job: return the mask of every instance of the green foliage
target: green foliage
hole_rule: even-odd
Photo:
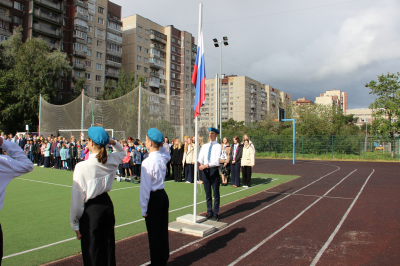
[[[1,72],[0,85],[2,88],[2,96],[7,100],[0,102],[1,106],[0,115],[3,129],[10,132],[14,132],[23,129],[27,123],[34,132],[38,124],[39,101],[40,93],[46,101],[53,103],[57,101],[58,88],[56,86],[61,74],[67,75],[71,70],[66,54],[58,50],[52,52],[45,41],[38,38],[30,39],[22,44],[22,27],[17,27],[13,36],[8,40],[1,43],[2,49],[0,59]]]
[[[398,118],[400,115],[400,85],[399,83],[400,73],[394,74],[387,73],[389,74],[378,76],[378,81],[372,80],[364,86],[368,88],[372,91],[369,92],[375,96],[375,101],[368,107],[373,110],[373,116],[374,118],[372,130],[374,134],[387,135],[393,136],[394,134],[399,132],[400,122]],[[393,119],[397,121],[391,120]]]
[[[122,96],[130,92],[135,88],[139,86],[139,82],[140,83],[144,84],[144,77],[140,75],[137,81],[135,81],[135,72],[130,72],[128,78],[127,77],[124,68],[122,67],[120,71],[120,75],[117,81],[109,79],[105,85],[104,88],[103,92],[99,95],[99,99],[106,100],[114,99]]]
[[[162,132],[164,136],[165,137],[169,136],[167,137],[171,138],[175,137],[176,133],[174,126],[173,128],[173,123],[169,121],[165,120],[159,120],[156,124],[156,128]]]

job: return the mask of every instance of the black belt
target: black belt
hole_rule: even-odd
[[[151,191],[151,193],[155,193],[160,192],[165,190],[163,189],[157,189],[159,190]]]
[[[215,167],[209,167],[205,169],[218,169],[218,166],[213,166]]]

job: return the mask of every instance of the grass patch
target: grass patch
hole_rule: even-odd
[[[12,181],[6,190],[5,200],[0,219],[4,236],[4,256],[14,254],[57,242],[67,240],[76,236],[75,232],[71,229],[69,220],[72,178],[72,172],[35,167],[32,172]],[[115,207],[116,226],[142,219],[140,212],[139,194],[140,190],[139,185],[131,183],[114,181],[113,190],[109,194]],[[80,242],[76,239],[13,257],[3,259],[3,265],[38,265],[66,257],[80,252]],[[221,206],[231,202],[251,195],[298,177],[290,176],[253,173],[252,179],[252,189],[225,187],[220,187],[221,201]],[[191,206],[178,211],[173,210],[193,204],[193,184],[166,182],[165,186],[170,202],[170,208],[169,221],[175,221],[176,217],[193,212],[193,207]],[[146,231],[145,222],[139,221],[134,223],[115,228],[116,239],[120,240]],[[198,202],[205,201],[204,189],[198,185]],[[206,210],[206,203],[197,204],[198,214]],[[234,192],[238,193],[228,194]]]

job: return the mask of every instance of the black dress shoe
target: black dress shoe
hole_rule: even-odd
[[[213,216],[209,214],[207,214],[206,217],[207,220],[210,220]]]
[[[213,221],[219,221],[218,215],[213,215],[210,220]]]

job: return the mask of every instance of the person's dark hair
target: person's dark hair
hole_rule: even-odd
[[[100,152],[96,155],[96,157],[100,163],[105,164],[107,161],[107,152],[106,147],[102,146],[101,146],[97,144],[92,141],[95,147],[96,146],[99,150],[100,148]],[[90,140],[90,138],[87,139]]]
[[[236,143],[240,143],[240,140],[238,136],[234,136],[233,139],[234,139],[238,142]]]

